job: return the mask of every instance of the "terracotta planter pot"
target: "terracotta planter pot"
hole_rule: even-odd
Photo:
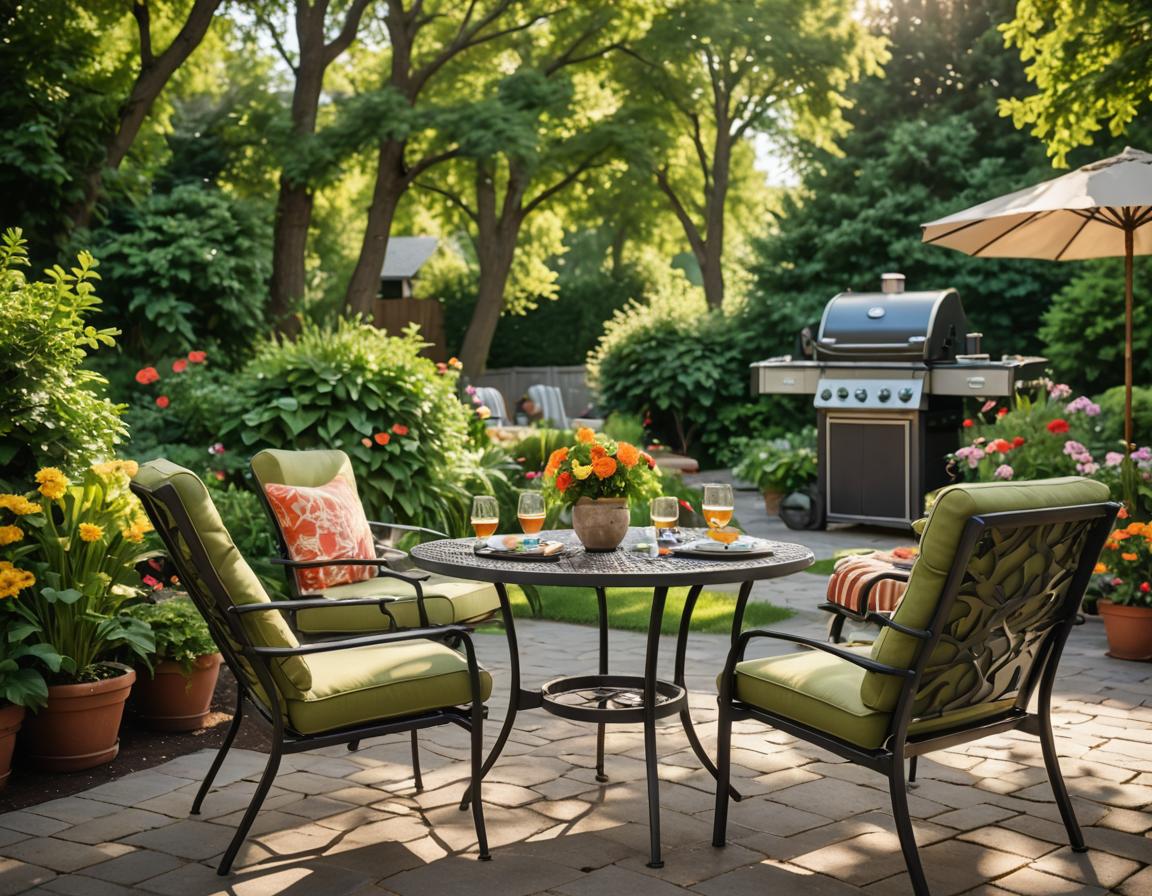
[[[627,502],[624,498],[605,498],[595,499],[581,498],[573,507],[572,519],[573,529],[587,552],[612,552],[620,545],[628,530],[630,518]]]
[[[126,700],[136,678],[134,670],[123,666],[123,674],[101,681],[49,686],[48,704],[25,722],[21,742],[21,752],[33,766],[42,770],[60,772],[81,770],[108,763],[117,756],[119,744],[118,732]]]
[[[1108,655],[1114,658],[1126,660],[1152,661],[1152,608],[1135,606],[1119,605],[1102,598],[1097,604],[1099,613],[1104,623],[1109,647]]]
[[[3,704],[0,708],[0,789],[6,786],[10,775],[12,758],[16,735],[20,728],[26,712],[24,707],[11,704]]]
[[[133,691],[133,704],[139,716],[154,730],[173,732],[191,731],[204,727],[219,674],[222,656],[219,652],[197,658],[190,676],[186,676],[180,665],[169,660],[156,663],[152,677],[146,670],[140,670]]]
[[[775,516],[779,513],[781,501],[785,494],[783,492],[771,490],[764,490],[762,493],[766,512],[771,516]]]

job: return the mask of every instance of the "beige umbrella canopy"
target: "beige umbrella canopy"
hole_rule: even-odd
[[[1117,155],[1079,168],[1071,173],[981,204],[955,214],[923,225],[923,242],[955,249],[974,256],[1048,259],[1060,261],[1112,257],[1125,257],[1125,441],[1132,445],[1132,411],[1133,255],[1152,255],[1152,154],[1129,147]]]

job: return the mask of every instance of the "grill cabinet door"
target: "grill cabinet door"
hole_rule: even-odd
[[[829,520],[886,523],[910,521],[910,503],[913,420],[910,416],[880,415],[861,416],[829,413],[825,417],[822,433],[824,491]]]

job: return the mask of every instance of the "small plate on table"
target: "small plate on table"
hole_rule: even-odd
[[[671,548],[671,553],[675,556],[695,559],[726,560],[754,559],[771,556],[775,553],[768,541],[742,536],[730,544],[726,544],[707,538],[702,538]]]
[[[541,541],[537,547],[527,549],[523,548],[523,537],[515,535],[497,535],[489,538],[482,544],[475,547],[474,552],[477,556],[494,559],[529,562],[554,562],[571,553],[571,547],[560,541]]]

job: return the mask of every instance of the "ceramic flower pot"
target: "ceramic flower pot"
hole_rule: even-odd
[[[572,525],[577,537],[587,552],[612,552],[620,545],[626,534],[629,526],[630,516],[626,498],[602,498],[596,499],[582,498],[573,506],[572,517]]]
[[[24,707],[6,703],[0,706],[0,789],[6,786],[11,770],[11,763],[16,735],[20,728],[26,712]]]
[[[1109,647],[1108,656],[1125,660],[1152,661],[1152,608],[1117,604],[1102,598],[1098,603],[1098,612],[1104,623]]]
[[[765,509],[768,515],[775,516],[779,513],[781,502],[786,493],[773,489],[763,489],[762,493]]]
[[[133,704],[138,715],[151,729],[170,732],[192,731],[203,727],[210,710],[212,698],[219,675],[222,655],[216,653],[197,657],[190,675],[186,675],[178,663],[167,661],[156,662],[152,676],[145,669],[139,672],[133,692]]]
[[[42,770],[59,772],[83,770],[110,762],[117,756],[119,745],[118,733],[125,703],[136,677],[134,669],[116,666],[123,674],[97,681],[49,686],[48,704],[25,722],[21,738],[21,751],[31,765]]]

